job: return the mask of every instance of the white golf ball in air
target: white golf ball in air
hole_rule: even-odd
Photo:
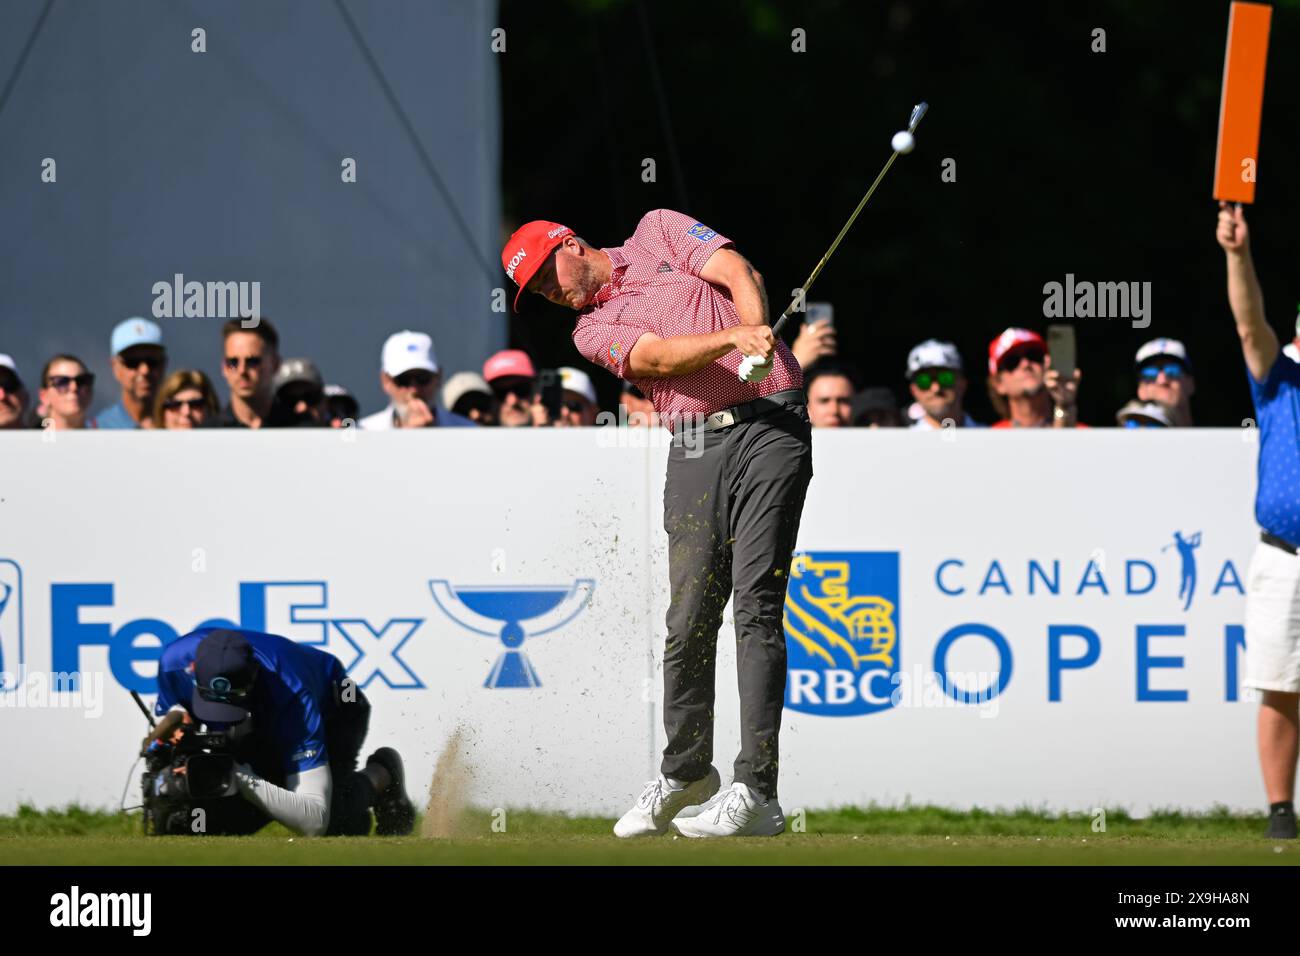
[[[914,136],[906,130],[898,131],[892,138],[891,145],[894,151],[905,154],[909,153],[913,150],[915,143]]]

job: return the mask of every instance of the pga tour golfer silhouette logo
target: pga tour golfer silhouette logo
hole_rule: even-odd
[[[527,638],[551,634],[567,624],[589,605],[595,584],[593,579],[578,579],[572,585],[503,587],[499,585],[482,586],[454,585],[445,580],[429,580],[429,585],[434,601],[449,618],[472,632],[500,640],[505,649],[497,659],[484,684],[488,688],[529,688],[541,686],[541,682],[530,660],[520,648]]]
[[[783,616],[788,655],[786,707],[801,712],[833,716],[863,715],[890,708],[899,666],[899,552],[804,552],[793,557]]]
[[[1201,534],[1200,530],[1185,539],[1177,529],[1173,534],[1174,541],[1161,549],[1162,552],[1168,551],[1170,547],[1176,547],[1181,563],[1179,598],[1184,601],[1183,610],[1188,610],[1194,597],[1197,577],[1195,551],[1201,544]]]

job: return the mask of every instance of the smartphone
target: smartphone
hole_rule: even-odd
[[[833,325],[833,305],[828,302],[811,302],[807,304],[805,319],[805,324],[812,324],[823,322],[829,325]]]
[[[563,395],[563,391],[561,377],[557,369],[541,369],[538,374],[538,393],[552,423],[560,418]]]
[[[1067,380],[1073,377],[1076,366],[1076,340],[1073,325],[1050,325],[1047,330],[1048,334],[1047,339],[1052,368],[1058,370],[1062,378]]]

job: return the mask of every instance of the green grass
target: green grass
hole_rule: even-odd
[[[807,812],[805,832],[788,832],[775,840],[693,841],[671,838],[621,842],[610,835],[611,819],[520,811],[507,812],[504,832],[493,831],[494,817],[486,810],[469,810],[460,815],[452,838],[303,838],[273,824],[251,838],[143,838],[138,815],[72,808],[41,811],[26,807],[0,821],[0,861],[10,864],[78,865],[209,864],[368,865],[478,864],[501,865],[562,864],[700,865],[733,864],[837,865],[841,864],[1216,865],[1292,865],[1300,863],[1300,847],[1262,839],[1263,815],[1236,815],[1222,809],[1200,814],[1167,811],[1136,820],[1120,808],[1106,811],[1106,832],[1094,832],[1092,814],[1052,814],[1033,809],[960,811],[930,806],[866,807]]]

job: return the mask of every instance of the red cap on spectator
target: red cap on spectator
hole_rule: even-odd
[[[502,350],[489,357],[483,367],[483,378],[489,383],[498,378],[512,376],[536,378],[536,371],[527,353],[521,350]]]
[[[1046,353],[1047,349],[1046,344],[1042,337],[1031,330],[1013,327],[1008,329],[989,343],[989,375],[996,375],[999,363],[1004,356],[1011,351],[1027,347],[1034,346]]]
[[[501,260],[506,274],[519,288],[514,301],[514,309],[518,313],[518,302],[524,287],[540,267],[552,249],[561,244],[564,237],[574,232],[569,227],[553,222],[539,220],[526,223],[511,236],[502,250]]]

